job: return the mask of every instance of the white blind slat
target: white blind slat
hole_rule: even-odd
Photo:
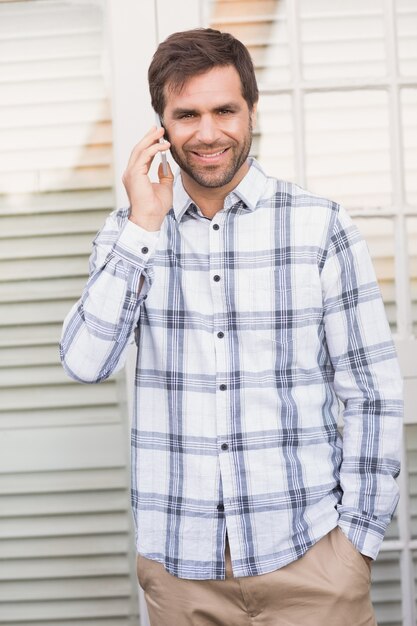
[[[138,622],[137,582],[131,564],[134,547],[129,497],[128,444],[123,381],[118,377],[99,385],[78,385],[66,376],[59,361],[58,343],[64,317],[80,295],[86,280],[92,239],[114,205],[113,179],[112,126],[103,45],[103,8],[107,4],[96,1],[27,0],[25,2],[0,2],[0,264],[0,492],[2,500],[0,511],[0,624],[72,626],[128,626]]]

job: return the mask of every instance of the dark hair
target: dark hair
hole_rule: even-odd
[[[198,28],[172,34],[163,42],[159,46],[154,55],[148,71],[148,78],[152,104],[155,111],[162,117],[165,106],[165,87],[176,91],[180,91],[188,79],[196,75],[201,74],[217,66],[234,66],[239,74],[243,96],[251,111],[258,98],[258,89],[252,60],[246,47],[231,34],[208,28]]]

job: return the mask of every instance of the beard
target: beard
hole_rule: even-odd
[[[241,142],[233,141],[232,145],[228,142],[227,146],[218,143],[191,145],[185,150],[178,151],[167,134],[167,139],[171,142],[170,150],[173,158],[178,165],[188,176],[202,187],[213,188],[223,187],[231,182],[238,171],[248,158],[252,142],[253,131],[250,117],[249,120],[247,130]],[[220,152],[227,147],[229,154],[229,160],[225,166],[221,168],[217,165],[210,166],[210,164],[198,165],[192,163],[192,152]]]

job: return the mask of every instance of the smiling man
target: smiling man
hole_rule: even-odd
[[[240,626],[371,626],[376,624],[369,593],[371,568],[397,503],[402,411],[401,382],[392,340],[366,245],[341,206],[266,174],[249,155],[259,90],[247,48],[232,36],[208,28],[173,34],[157,48],[148,73],[152,103],[165,128],[152,128],[133,150],[123,179],[130,202],[129,208],[113,212],[95,240],[89,282],[65,321],[61,347],[62,361],[69,375],[82,382],[99,382],[124,366],[128,345],[136,340],[137,358],[132,439],[132,504],[137,530],[138,576],[145,593],[152,626],[178,624]],[[156,156],[169,148],[180,169],[175,179],[160,166],[157,183],[149,180],[149,169]],[[339,416],[343,419],[343,439],[338,430]]]

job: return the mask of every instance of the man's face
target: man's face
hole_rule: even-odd
[[[242,94],[240,78],[234,66],[214,67],[203,74],[190,78],[180,92],[166,89],[166,104],[163,116],[163,121],[167,137],[170,142],[172,155],[193,188],[217,188],[226,186],[235,187],[247,171],[247,160],[252,140],[252,124],[255,113],[255,107],[251,112]]]

